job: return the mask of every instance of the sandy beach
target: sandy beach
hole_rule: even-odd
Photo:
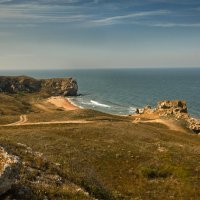
[[[48,102],[56,106],[57,107],[62,108],[66,110],[74,110],[81,109],[77,106],[76,106],[69,101],[68,99],[61,96],[55,96],[57,97],[52,97],[48,98],[47,102]]]

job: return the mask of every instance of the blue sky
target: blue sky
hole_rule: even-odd
[[[0,0],[0,69],[26,69],[87,68],[113,68],[146,67],[200,67],[200,0],[33,0]]]

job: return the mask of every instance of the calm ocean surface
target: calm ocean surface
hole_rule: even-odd
[[[130,114],[135,112],[135,108],[147,105],[155,106],[157,101],[169,99],[169,100],[178,99],[187,100],[189,111],[193,116],[200,117],[200,69],[196,69],[124,69],[100,70],[54,70],[46,71],[48,70],[22,71],[0,71],[0,75],[28,75],[37,78],[64,77],[73,77],[78,81],[79,89],[79,94],[83,95],[71,99],[76,104],[85,108],[91,108],[110,113],[119,114]]]

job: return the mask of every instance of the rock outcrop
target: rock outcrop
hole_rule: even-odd
[[[164,100],[166,101],[161,101],[157,103],[157,107],[152,109],[150,106],[146,106],[145,108],[141,109],[137,109],[136,112],[138,114],[150,114],[154,113],[159,114],[160,117],[164,117],[171,116],[175,117],[176,119],[180,119],[185,121],[187,125],[187,127],[196,133],[200,133],[200,120],[190,117],[189,113],[188,113],[186,101],[174,100],[170,101],[168,100]]]
[[[200,120],[198,119],[192,118],[188,118],[187,123],[188,121],[188,127],[196,133],[199,134],[200,132]]]
[[[16,156],[10,155],[3,149],[5,148],[0,147],[0,196],[6,192],[11,189],[12,185],[14,184],[18,174],[19,160]]]
[[[43,91],[47,92],[50,95],[59,96],[57,95],[71,96],[75,96],[77,95],[78,87],[77,83],[74,79],[70,78],[58,78],[46,79],[38,80],[30,77],[24,76],[12,77],[6,76],[2,76],[4,77],[0,77],[0,92],[12,93],[27,92],[36,92]]]
[[[150,114],[155,112],[155,109],[152,109],[152,107],[148,105],[143,108],[138,109],[137,107],[136,112],[138,114],[144,114],[145,113]]]
[[[186,101],[182,101],[176,100],[171,101],[167,100],[169,101],[162,101],[158,102],[156,109],[160,114],[160,115],[164,114],[162,115],[173,115],[178,118],[183,117],[188,117],[188,115]]]
[[[67,96],[75,96],[77,95],[78,87],[77,83],[74,79],[70,78],[52,78],[54,79],[50,79],[42,80],[41,84],[41,88],[46,91],[50,94],[56,96],[62,95]]]
[[[41,86],[41,81],[35,79],[30,77],[22,76],[15,77],[3,76],[5,77],[0,77],[0,92],[14,93],[21,92],[35,92],[40,90]]]

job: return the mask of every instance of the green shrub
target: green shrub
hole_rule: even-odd
[[[164,169],[157,167],[145,167],[141,169],[143,176],[149,179],[164,178],[170,177],[172,174],[171,170],[166,168],[167,169],[163,168]]]

